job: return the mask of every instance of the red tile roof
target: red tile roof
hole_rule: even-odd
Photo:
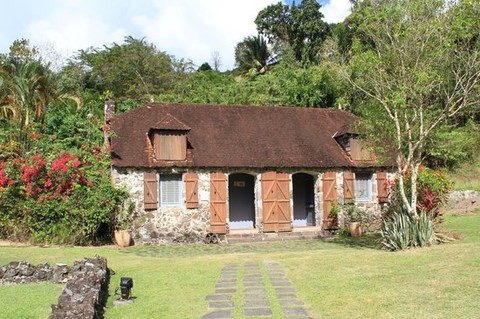
[[[354,164],[333,136],[350,125],[357,119],[353,114],[337,109],[329,109],[290,107],[230,106],[221,105],[177,104],[149,103],[144,106],[114,117],[112,127],[116,134],[112,139],[112,164],[118,167],[148,167],[181,166],[215,168],[229,167],[244,168],[268,168],[272,169],[291,168],[330,168],[364,166],[372,166],[373,163]],[[167,129],[177,128],[190,129],[187,133],[189,148],[186,162],[157,162],[153,160],[153,154],[147,133],[152,129],[158,128],[159,124],[169,124]]]

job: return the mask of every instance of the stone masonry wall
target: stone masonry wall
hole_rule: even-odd
[[[180,207],[160,207],[155,210],[144,211],[144,192],[143,175],[144,171],[129,169],[126,170],[114,169],[113,174],[114,181],[118,185],[125,186],[136,203],[134,223],[132,229],[132,237],[135,244],[149,244],[179,242],[202,242],[205,238],[209,230],[209,212],[210,182],[209,173],[205,172],[196,172],[198,175],[198,186],[199,208],[195,209],[187,209],[184,204]],[[172,170],[170,171],[163,171],[160,173],[178,173]],[[183,194],[182,198],[185,198],[185,189],[183,186]]]
[[[205,238],[209,231],[210,211],[210,171],[203,170],[195,171],[198,175],[198,181],[199,209],[187,209],[184,204],[180,207],[160,207],[155,210],[144,211],[143,207],[144,193],[143,175],[144,171],[131,169],[117,169],[113,168],[112,176],[116,184],[125,186],[130,193],[136,204],[132,235],[134,242],[138,244],[147,244],[181,242],[202,242]],[[255,198],[255,227],[254,232],[262,232],[262,207],[261,170],[254,171],[224,170],[226,174],[243,172],[255,176],[254,194]],[[323,219],[323,185],[322,181],[323,173],[319,172],[307,172],[314,177],[315,215],[316,226],[321,226]],[[357,206],[371,213],[381,210],[377,202],[377,189],[376,174],[372,174],[372,202],[356,202]],[[343,204],[343,172],[337,172],[336,176],[338,204]],[[185,173],[175,169],[164,169],[158,173]],[[290,186],[290,205],[293,209],[293,203],[292,180]],[[343,225],[343,216],[339,215],[340,226]],[[299,171],[287,171],[291,176]],[[227,213],[226,219],[228,227],[229,218]],[[185,198],[185,189],[183,189],[183,198]],[[227,204],[228,202],[228,190],[227,192]]]

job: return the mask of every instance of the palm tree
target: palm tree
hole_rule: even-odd
[[[20,129],[24,129],[33,121],[39,123],[43,123],[44,118],[47,106],[55,97],[55,89],[53,76],[46,66],[42,65],[39,61],[31,60],[23,62],[13,60],[5,61],[0,66],[0,101],[1,115],[6,118],[10,119],[17,124]]]
[[[236,45],[235,52],[235,58],[236,64],[239,70],[243,72],[248,72],[254,70],[259,73],[262,74],[266,72],[267,67],[271,54],[269,49],[265,40],[262,36],[258,35],[259,36],[249,36],[245,38],[240,42]]]

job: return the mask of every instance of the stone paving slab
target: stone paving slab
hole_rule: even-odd
[[[244,282],[244,287],[260,287],[265,285],[263,284],[265,283],[261,282],[247,281],[249,282]]]
[[[267,292],[265,288],[253,287],[248,287],[243,290],[247,293],[252,293],[250,294],[254,293],[259,294],[265,293]]]
[[[234,288],[216,288],[215,291],[217,293],[235,293],[236,291],[236,289]]]
[[[281,299],[283,300],[279,300],[279,302],[280,306],[284,307],[293,306],[302,306],[305,304],[301,301],[296,299]]]
[[[267,300],[267,298],[268,298],[266,294],[245,294],[244,297],[245,300]]]
[[[285,281],[272,281],[272,286],[277,287],[292,287],[292,283],[288,281],[289,282]]]
[[[203,316],[202,319],[227,319],[232,318],[232,311],[230,310],[218,310],[209,313]]]
[[[217,294],[213,295],[207,295],[205,299],[207,301],[220,301],[231,300],[231,295],[227,294]]]
[[[279,300],[284,299],[294,299],[298,298],[296,294],[294,293],[277,293],[277,297]]]
[[[217,283],[215,287],[216,288],[236,288],[237,284],[234,282],[230,283],[230,282],[225,283],[221,282],[223,283]]]
[[[297,315],[308,316],[309,314],[309,313],[305,308],[301,307],[297,307],[293,308],[282,308],[283,311],[285,315]]]
[[[245,309],[244,312],[245,316],[271,316],[272,314],[272,310],[269,308],[255,308],[251,309]]]
[[[267,301],[269,300],[246,300],[243,307],[248,308],[265,307],[267,307],[271,304]]]
[[[277,294],[280,293],[294,293],[296,292],[294,288],[290,287],[277,287],[279,288],[275,288],[275,290]]]
[[[244,278],[244,282],[249,281],[262,281],[262,277],[260,276],[245,276]]]
[[[210,301],[209,304],[209,308],[232,308],[234,307],[234,303],[231,301]]]

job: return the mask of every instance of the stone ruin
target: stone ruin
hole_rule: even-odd
[[[108,295],[109,273],[107,266],[107,261],[104,257],[96,256],[93,258],[85,258],[81,261],[76,261],[72,267],[62,264],[58,264],[52,268],[48,263],[41,264],[34,266],[25,261],[19,262],[12,262],[4,266],[0,266],[0,284],[16,284],[33,283],[47,281],[66,284],[58,299],[58,304],[52,306],[51,319],[67,319],[71,318],[82,319],[90,319],[103,318],[104,306]]]

